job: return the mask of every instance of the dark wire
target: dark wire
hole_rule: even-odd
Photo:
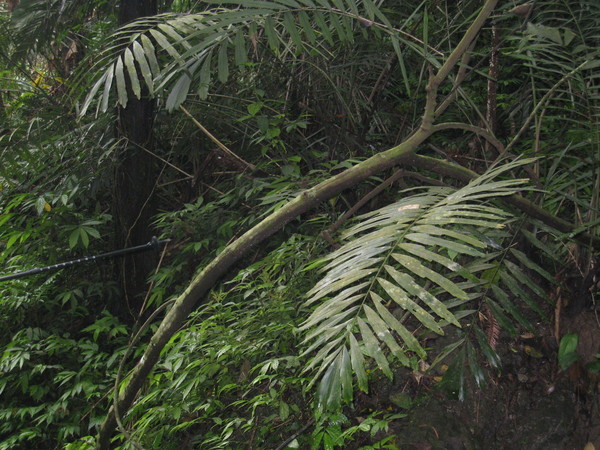
[[[163,246],[170,242],[170,239],[158,240],[155,236],[148,243],[132,247],[117,250],[98,255],[86,257],[40,268],[36,268],[21,272],[3,276],[0,277],[0,282],[12,279],[20,278],[48,271],[60,269],[77,264],[122,256],[128,254],[139,253],[153,250],[158,252]]]

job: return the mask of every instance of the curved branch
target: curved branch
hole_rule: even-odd
[[[472,125],[456,122],[449,122],[438,124],[433,126],[433,132],[440,131],[450,129],[459,129],[469,131],[474,133],[482,137],[488,141],[492,145],[496,148],[500,155],[504,150],[504,145],[491,133],[487,130],[483,128]]]
[[[423,130],[419,130],[402,144],[376,155],[357,165],[303,192],[283,207],[266,218],[227,247],[194,278],[186,290],[182,293],[168,313],[151,339],[143,356],[133,370],[129,383],[117,400],[119,410],[124,411],[129,407],[159,358],[161,351],[173,335],[181,326],[191,311],[196,305],[214,285],[221,276],[253,247],[281,229],[287,223],[326,200],[355,185],[359,182],[375,174],[408,160],[414,153],[418,146],[432,134]],[[110,448],[110,438],[116,423],[114,407],[111,407],[99,434],[98,443],[99,448]]]

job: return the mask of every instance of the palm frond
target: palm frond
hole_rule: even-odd
[[[600,89],[597,82],[600,63],[600,35],[597,30],[600,17],[600,6],[597,2],[586,0],[572,4],[546,0],[536,3],[530,20],[522,34],[513,35],[510,39],[515,46],[507,55],[521,60],[528,69],[530,82],[522,83],[521,91],[531,92],[530,101],[517,103],[509,114],[513,116],[528,114],[548,93],[552,94],[536,115],[537,121],[539,147],[538,152],[555,156],[547,159],[547,208],[564,217],[564,213],[558,210],[566,207],[568,212],[571,201],[584,211],[592,211],[590,219],[597,217],[597,199],[591,204],[581,199],[591,198],[592,186],[598,183],[597,157],[589,157],[597,154],[600,144]],[[564,80],[564,76],[575,70],[573,76]],[[518,98],[524,98],[516,92]]]
[[[445,327],[451,325],[461,328],[461,322],[477,310],[467,308],[467,303],[475,299],[487,300],[504,319],[508,313],[513,319],[502,320],[510,325],[515,319],[525,327],[529,324],[510,301],[510,291],[520,295],[528,306],[542,313],[532,297],[545,295],[506,254],[511,252],[512,259],[525,260],[530,268],[538,268],[521,253],[490,243],[507,237],[506,225],[512,218],[511,214],[491,204],[491,200],[523,190],[525,179],[495,180],[502,174],[532,160],[522,160],[492,169],[461,189],[433,187],[406,197],[398,202],[361,217],[359,223],[343,234],[345,244],[322,260],[324,276],[307,294],[306,305],[319,304],[299,330],[306,332],[304,343],[308,346],[303,354],[313,356],[305,371],[317,370],[313,382],[320,379],[319,396],[322,406],[335,408],[352,398],[352,373],[361,389],[367,391],[365,357],[372,359],[380,370],[391,378],[392,374],[386,352],[390,353],[401,364],[416,369],[418,361],[428,358],[416,335],[425,332],[443,335]],[[497,355],[484,338],[479,346],[486,357],[496,363]],[[481,371],[476,368],[471,372],[479,377]]]
[[[126,105],[129,93],[126,87],[131,82],[133,96],[140,97],[139,83],[143,82],[150,96],[167,91],[166,106],[169,111],[179,106],[194,87],[201,98],[206,98],[213,81],[212,73],[217,73],[219,82],[226,83],[232,71],[230,66],[243,67],[252,57],[256,57],[259,46],[268,47],[276,56],[297,55],[305,51],[319,52],[324,44],[351,42],[358,34],[366,33],[365,28],[358,25],[361,20],[379,33],[383,32],[391,42],[401,63],[403,59],[402,46],[425,56],[437,67],[436,51],[431,51],[417,39],[393,27],[384,13],[370,0],[343,2],[321,0],[316,4],[309,0],[300,2],[283,0],[265,1],[227,0],[210,2],[217,5],[235,5],[232,9],[218,7],[199,13],[185,15],[165,14],[143,19],[125,26],[112,36],[113,43],[96,64],[94,72],[100,75],[81,105],[81,114],[85,114],[98,94],[103,98],[97,107],[104,112],[109,108],[109,98],[114,87],[117,92],[117,103]]]
[[[43,53],[47,51],[52,43],[56,43],[66,36],[60,35],[57,30],[61,27],[68,29],[72,26],[80,24],[82,12],[92,7],[84,2],[57,0],[21,0],[11,15],[10,29],[14,33],[15,59],[24,58],[27,52],[33,50]]]

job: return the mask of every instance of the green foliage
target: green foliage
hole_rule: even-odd
[[[198,447],[227,448],[245,445],[251,440],[262,445],[280,437],[290,425],[298,423],[307,407],[307,400],[301,394],[301,385],[307,381],[297,376],[299,361],[295,353],[297,338],[293,331],[300,318],[297,312],[297,299],[308,281],[298,276],[311,258],[310,253],[298,249],[314,247],[314,238],[294,234],[275,250],[227,283],[228,288],[213,293],[209,304],[192,315],[188,326],[172,338],[165,351],[165,357],[150,380],[148,395],[142,396],[128,415],[132,421],[135,439],[149,447],[176,448],[172,438],[187,439]]]
[[[388,436],[378,441],[372,441],[379,432],[387,432],[391,422],[406,417],[406,414],[386,414],[381,418],[376,417],[381,415],[378,411],[363,419],[358,425],[350,426],[343,429],[343,425],[348,425],[349,421],[347,417],[340,413],[332,414],[317,414],[317,422],[312,433],[310,445],[312,449],[324,449],[347,448],[357,435],[364,433],[370,435],[371,441],[371,445],[359,447],[362,449],[375,449],[379,448],[384,449],[386,448],[393,449],[398,447],[394,443],[394,435]]]
[[[141,98],[141,80],[150,95],[157,95],[169,88],[164,105],[170,112],[183,103],[192,88],[192,81],[197,83],[196,92],[201,99],[207,98],[215,74],[220,83],[226,83],[230,75],[230,64],[240,68],[250,64],[251,54],[258,55],[259,45],[268,47],[271,52],[280,57],[299,54],[304,52],[318,54],[326,51],[327,44],[354,42],[355,36],[367,33],[366,29],[356,25],[361,22],[373,27],[375,36],[381,36],[382,31],[391,43],[399,60],[403,61],[401,44],[420,54],[428,51],[421,47],[419,40],[394,28],[389,18],[370,0],[345,4],[323,1],[316,4],[311,1],[298,3],[294,1],[254,2],[229,0],[210,3],[238,6],[231,9],[216,7],[200,13],[183,15],[166,14],[141,20],[125,26],[111,38],[112,44],[97,64],[97,72],[102,74],[93,85],[81,107],[81,114],[85,114],[95,97],[100,93],[99,111],[105,112],[110,104],[110,96],[114,85],[119,105],[126,106],[128,102],[127,83],[129,83],[136,98]],[[437,60],[431,55],[427,55],[430,62],[438,66]],[[406,73],[403,69],[405,85],[409,85]],[[166,55],[167,64],[161,63]]]
[[[95,433],[102,420],[105,390],[109,388],[109,378],[113,376],[126,344],[126,330],[115,318],[104,312],[104,317],[81,332],[80,337],[73,337],[67,332],[51,332],[38,328],[24,328],[15,334],[3,347],[0,359],[0,390],[3,400],[0,410],[0,448],[7,449],[22,446],[38,446],[51,441],[65,442],[83,434]]]
[[[172,338],[132,410],[120,412],[126,428],[147,448],[275,446],[287,441],[291,448],[395,448],[389,425],[404,416],[377,411],[358,422],[344,402],[361,407],[354,385],[366,392],[373,373],[391,376],[401,364],[415,370],[448,362],[440,388],[452,398],[466,398],[469,376],[482,388],[488,371],[501,370],[496,339],[501,332],[514,336],[545,317],[545,289],[572,250],[569,242],[586,232],[598,231],[598,5],[593,0],[569,3],[539,0],[523,30],[503,4],[494,19],[502,34],[497,137],[516,154],[546,156],[524,166],[538,191],[521,193],[549,211],[580,225],[573,233],[560,233],[538,221],[518,217],[501,200],[526,186],[518,177],[521,162],[496,168],[464,188],[449,187],[449,177],[418,170],[385,190],[360,209],[363,214],[342,236],[342,246],[327,257],[319,233],[382,179],[374,177],[289,224],[228,273],[211,293],[209,302]],[[155,218],[156,231],[174,240],[155,276],[146,306],[151,311],[185,289],[193,273],[210,262],[231,240],[311,186],[400,141],[420,123],[429,67],[439,67],[482,2],[405,2],[397,4],[327,1],[234,1],[205,3],[174,1],[170,13],[143,19],[115,31],[112,3],[22,0],[14,17],[0,16],[0,57],[8,67],[0,75],[0,263],[4,274],[112,249],[111,180],[115,155],[113,106],[131,103],[126,86],[137,99],[146,94],[159,100],[155,124],[156,158],[165,166],[155,186],[162,213]],[[132,329],[104,309],[107,305],[122,302],[115,289],[112,265],[75,268],[0,285],[0,448],[56,447],[89,448],[107,411],[119,363],[126,350]],[[487,79],[476,75],[490,52],[485,28],[468,64],[470,76],[458,89],[458,101],[442,118],[473,124],[484,123]],[[491,160],[463,130],[440,133],[429,142],[435,151],[483,172]],[[208,154],[215,145],[175,114],[166,115],[184,102],[194,117],[236,153],[256,166],[256,172],[210,166]],[[71,43],[85,54],[74,80],[54,65]],[[564,369],[577,358],[572,335],[561,343],[558,362]],[[78,113],[94,108],[107,114],[75,121],[75,98],[83,99]],[[434,352],[423,343],[430,332],[449,342]],[[129,449],[132,444],[121,434],[113,445]],[[447,82],[440,92],[451,94],[457,87]],[[512,142],[521,126],[521,138]]]
[[[573,363],[580,359],[580,355],[577,354],[576,350],[578,343],[579,339],[577,334],[573,333],[570,333],[563,336],[560,342],[558,354],[558,360],[561,370],[565,370],[569,368]]]
[[[509,312],[515,320],[527,323],[509,297],[515,293],[532,309],[543,315],[533,298],[546,297],[542,289],[501,252],[493,241],[506,237],[496,231],[505,227],[511,218],[506,212],[485,202],[523,190],[523,179],[495,180],[501,174],[532,161],[526,160],[494,168],[461,189],[433,188],[419,194],[405,195],[402,200],[361,217],[359,223],[342,234],[348,242],[322,260],[324,276],[308,293],[306,305],[319,304],[302,326],[308,347],[302,355],[313,355],[306,371],[316,370],[313,382],[320,378],[319,395],[320,408],[336,410],[353,400],[353,377],[361,390],[367,391],[367,366],[364,356],[372,358],[383,373],[391,378],[390,362],[384,348],[401,364],[416,370],[418,361],[427,359],[427,353],[415,335],[421,327],[443,336],[445,327],[452,325],[460,328],[479,307],[468,305],[476,299],[494,305],[494,311],[509,330],[515,330],[504,312]],[[477,326],[473,324],[474,337],[492,366],[499,366],[498,358]],[[483,379],[469,346],[473,373],[479,385]],[[523,253],[517,255],[530,267],[536,267]]]

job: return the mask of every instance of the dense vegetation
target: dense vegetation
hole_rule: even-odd
[[[578,334],[561,329],[562,318],[595,309],[600,189],[600,4],[594,0],[541,0],[525,4],[508,1],[234,0],[137,2],[130,0],[98,1],[19,0],[0,5],[0,276],[143,243],[155,236],[171,241],[157,252],[73,267],[0,282],[0,448],[350,448],[398,448],[389,427],[408,412],[365,401],[374,386],[392,379],[429,377],[442,395],[464,399],[470,386],[481,388],[501,371],[500,338],[538,332],[540,323],[554,332],[557,371],[577,366],[591,375],[599,371],[599,354],[582,354]],[[444,336],[444,346],[429,345],[436,336]]]

